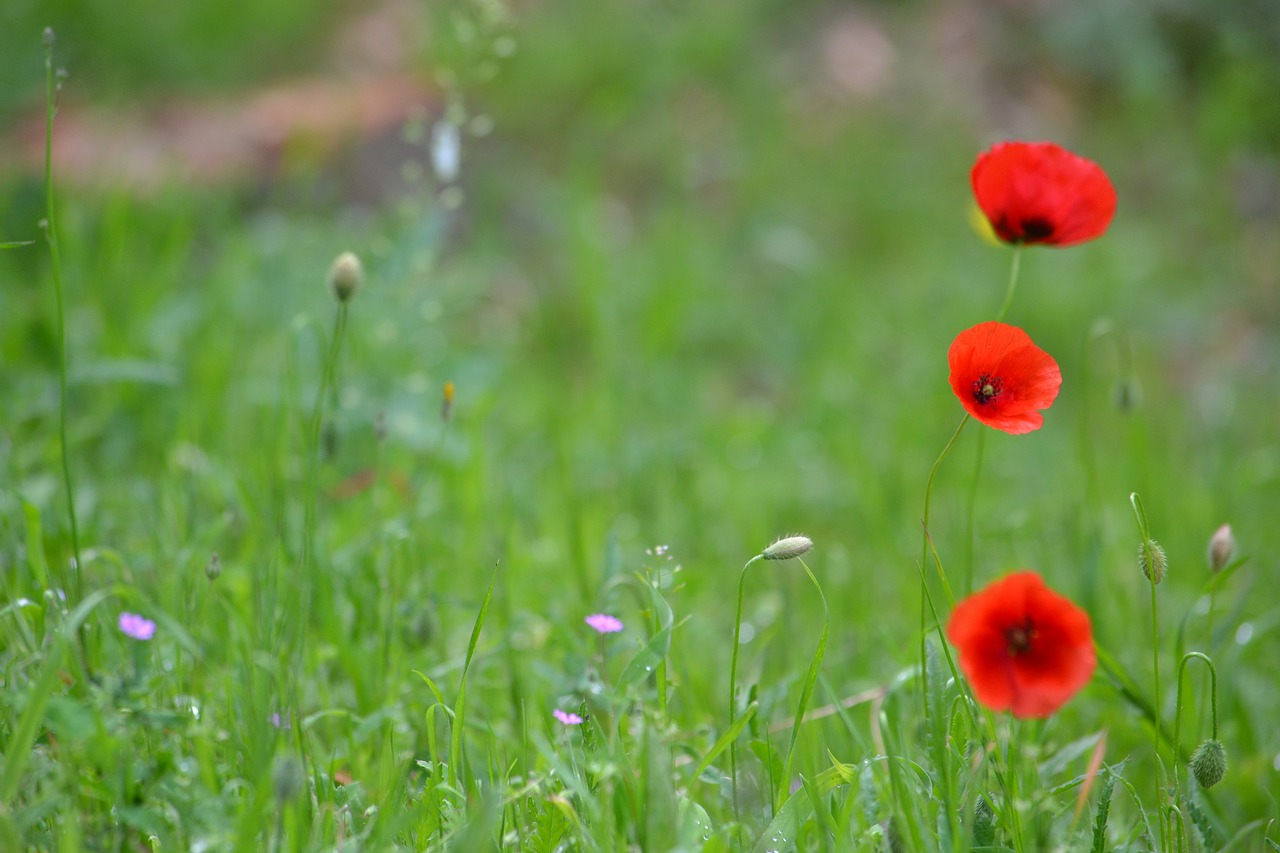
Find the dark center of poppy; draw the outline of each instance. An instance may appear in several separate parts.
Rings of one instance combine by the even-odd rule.
[[[1030,649],[1037,632],[1030,624],[1008,627],[1004,633],[1008,652],[1012,657],[1026,652]]]
[[[1054,232],[1054,225],[1046,219],[1039,217],[1023,218],[1021,223],[1024,240],[1033,242],[1048,239]]]
[[[979,378],[972,383],[974,401],[980,405],[984,405],[992,401],[1001,393],[1003,385],[1002,378],[983,373]]]

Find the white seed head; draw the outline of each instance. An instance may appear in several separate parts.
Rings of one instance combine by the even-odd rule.
[[[345,303],[351,299],[362,284],[364,279],[363,267],[358,257],[353,252],[344,252],[335,259],[330,268],[328,276],[328,284],[330,289],[339,302]]]
[[[813,546],[812,540],[802,535],[793,535],[775,541],[761,553],[765,560],[786,560],[798,557],[808,552]]]

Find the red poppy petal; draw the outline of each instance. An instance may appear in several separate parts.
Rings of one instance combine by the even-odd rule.
[[[960,333],[949,348],[950,383],[954,392],[968,412],[986,425],[1014,434],[1022,434],[1039,428],[1044,422],[1038,410],[1047,409],[1056,398],[1061,384],[1061,373],[1054,359],[1035,345],[1024,331],[1014,326],[997,322],[985,322]],[[1001,392],[990,400],[978,401],[974,389],[984,376],[1000,378]]]
[[[1022,571],[1010,574],[957,604],[947,626],[947,636],[959,652],[959,663],[979,701],[996,710],[1009,710],[1017,717],[1044,717],[1056,711],[1088,682],[1097,666],[1089,616],[1068,599],[1047,588],[1036,572]],[[1018,651],[1009,650],[1009,632],[1015,628],[1030,631],[1030,645]]]
[[[971,172],[971,181],[977,202],[999,237],[1008,242],[1039,243],[1062,247],[1073,245],[1103,235],[1113,218],[1116,205],[1115,190],[1105,172],[1096,163],[1051,143],[1004,142],[996,145],[979,156]]]

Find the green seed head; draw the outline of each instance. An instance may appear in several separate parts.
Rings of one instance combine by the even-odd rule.
[[[1210,788],[1222,780],[1227,770],[1227,758],[1225,748],[1221,742],[1215,739],[1204,741],[1191,756],[1190,768],[1197,781],[1202,788]]]
[[[1167,558],[1163,547],[1154,540],[1141,542],[1139,550],[1139,564],[1145,576],[1156,584],[1161,583],[1167,574]]]

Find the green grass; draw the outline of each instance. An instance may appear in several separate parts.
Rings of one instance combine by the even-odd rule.
[[[72,552],[58,462],[58,331],[44,243],[0,251],[0,665],[0,849],[118,850],[519,849],[1068,849],[1145,850],[1158,822],[1152,731],[1104,674],[1043,724],[967,712],[935,636],[921,682],[918,554],[925,478],[962,414],[946,382],[946,350],[956,333],[999,310],[1010,258],[968,228],[968,167],[996,132],[926,79],[903,72],[886,100],[848,103],[817,84],[811,45],[823,13],[765,3],[656,8],[579,1],[523,12],[512,27],[519,46],[493,81],[472,83],[467,107],[495,119],[490,137],[466,140],[463,208],[448,211],[425,183],[385,210],[290,207],[288,186],[265,198],[178,186],[154,197],[57,191],[67,296],[70,440],[86,596],[63,607],[52,587]],[[1120,213],[1105,239],[1070,250],[1026,250],[1010,318],[1060,361],[1065,384],[1041,431],[1017,438],[988,431],[969,547],[967,517],[980,424],[967,427],[934,482],[929,531],[954,587],[1030,566],[1091,612],[1098,641],[1171,731],[1180,652],[1206,651],[1217,665],[1219,732],[1231,764],[1219,786],[1184,797],[1218,849],[1263,850],[1265,823],[1277,815],[1278,606],[1270,592],[1280,498],[1274,221],[1244,218],[1231,204],[1228,155],[1203,152],[1172,103],[1164,113],[1038,129],[1104,164],[1120,191]],[[755,709],[735,741],[739,804],[735,811],[725,708],[738,571],[776,536],[803,531],[833,621],[810,709],[870,690],[876,697],[802,725],[791,757],[789,721],[807,681],[823,610],[799,563],[757,563],[746,582],[739,707]],[[368,279],[351,304],[332,398],[316,449],[310,428],[337,306],[324,286],[329,262],[347,248],[362,255]],[[1150,589],[1138,566],[1132,491],[1169,556],[1169,577],[1158,587],[1161,696],[1153,697]],[[1212,635],[1197,602],[1210,576],[1203,551],[1221,522],[1231,521],[1246,561],[1218,586]],[[0,194],[0,241],[39,240],[40,187],[15,179]],[[1186,753],[1210,734],[1206,673],[1188,666],[1180,736]],[[1102,734],[1107,768],[1076,815],[1081,777]],[[156,639],[137,643],[115,628],[122,610],[155,619]],[[907,10],[889,18],[904,62],[920,45]],[[598,610],[618,614],[627,630],[600,640],[582,621]],[[308,527],[309,468],[318,463],[316,523]],[[444,382],[457,385],[451,420],[440,417]],[[560,726],[553,708],[587,715],[583,727]],[[58,50],[89,50],[61,31]]]

